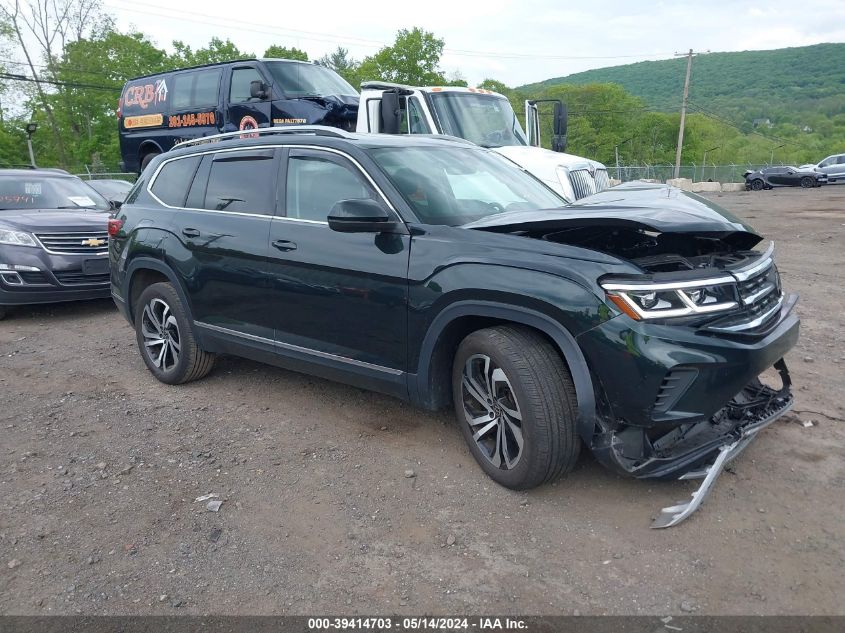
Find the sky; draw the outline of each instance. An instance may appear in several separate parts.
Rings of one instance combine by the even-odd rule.
[[[260,55],[272,43],[304,49],[313,60],[343,45],[358,60],[393,42],[397,29],[420,26],[446,41],[441,67],[449,76],[457,72],[473,86],[487,77],[515,86],[590,69],[669,57],[692,48],[697,51],[731,51],[768,49],[828,42],[845,42],[845,2],[841,0],[768,0],[761,2],[716,0],[653,2],[611,0],[575,2],[560,0],[430,0],[411,2],[358,2],[331,0],[303,2],[207,0],[166,4],[165,0],[152,0],[142,3],[130,0],[102,0],[105,11],[115,17],[120,30],[135,28],[147,34],[159,46],[171,50],[170,43],[177,38],[196,48],[205,45],[212,36],[231,39],[240,49]]]

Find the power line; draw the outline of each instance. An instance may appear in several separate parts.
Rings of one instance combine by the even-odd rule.
[[[111,86],[105,86],[74,82],[69,82],[29,77],[23,75],[7,73],[0,73],[0,79],[37,83],[67,87],[120,92],[123,87]]]
[[[144,14],[160,17],[177,17],[182,21],[227,28],[270,35],[289,34],[288,37],[333,43],[343,43],[374,48],[389,46],[386,42],[372,39],[280,27],[272,25],[272,30],[256,28],[253,22],[195,12],[171,9],[167,7],[148,3],[144,4],[145,10],[134,6],[123,6],[106,3],[106,6],[114,10]],[[443,53],[467,57],[483,57],[505,59],[540,59],[563,60],[618,59],[627,59],[649,57],[665,57],[672,54],[655,52],[645,53],[635,53],[620,55],[554,55],[471,50],[445,47]],[[192,19],[186,19],[184,15],[199,16]],[[148,10],[149,8],[158,9],[161,11]],[[162,10],[171,13],[161,13]]]

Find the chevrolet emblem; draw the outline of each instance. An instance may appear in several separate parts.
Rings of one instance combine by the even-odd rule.
[[[106,240],[101,239],[97,238],[90,238],[82,241],[81,244],[83,246],[97,247],[105,244]]]

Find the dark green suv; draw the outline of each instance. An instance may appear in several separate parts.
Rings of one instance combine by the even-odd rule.
[[[782,358],[798,339],[798,319],[792,312],[796,297],[784,295],[771,254],[751,228],[705,200],[670,187],[641,183],[618,187],[568,206],[536,179],[497,154],[456,139],[352,134],[326,128],[277,128],[194,140],[154,159],[109,226],[112,293],[134,329],[142,358],[156,378],[172,385],[200,378],[211,370],[216,354],[233,354],[391,394],[432,410],[452,405],[470,449],[482,468],[502,486],[526,490],[572,470],[583,442],[604,465],[639,478],[704,477],[703,491],[754,435],[792,406],[788,374]],[[658,524],[673,525],[693,511],[703,497],[701,493],[688,504],[667,509]],[[774,365],[782,376],[775,388],[762,383],[757,376]]]

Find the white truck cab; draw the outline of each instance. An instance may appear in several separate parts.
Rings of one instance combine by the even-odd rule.
[[[366,133],[443,134],[462,138],[496,151],[532,174],[570,202],[609,188],[607,168],[599,162],[582,157],[564,153],[566,113],[559,101],[555,101],[555,136],[553,144],[559,151],[541,149],[538,101],[526,101],[526,127],[530,134],[524,132],[506,96],[489,90],[459,87],[415,87],[382,82],[366,82],[362,84],[356,131]]]

